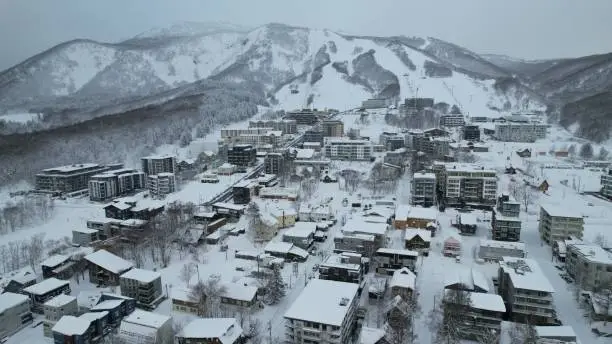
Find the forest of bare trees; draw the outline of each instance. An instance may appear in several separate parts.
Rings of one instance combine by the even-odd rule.
[[[45,195],[27,196],[19,196],[6,202],[0,210],[0,236],[9,233],[14,232],[20,229],[48,221],[53,215],[55,211],[55,207],[53,199]]]

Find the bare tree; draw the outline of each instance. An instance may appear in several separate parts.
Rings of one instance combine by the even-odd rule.
[[[602,160],[602,161],[607,159],[609,155],[609,152],[602,146],[600,149],[600,150],[597,157],[598,160]]]
[[[585,143],[580,147],[579,156],[584,159],[592,159],[594,155],[594,153],[592,145],[589,143]]]
[[[459,344],[462,336],[462,328],[465,328],[464,316],[465,308],[471,304],[470,295],[466,291],[453,290],[449,290],[444,294],[437,296],[441,305],[435,305],[430,314],[430,328],[435,337],[436,343],[443,344]]]
[[[180,279],[184,282],[186,283],[187,287],[189,287],[190,281],[194,274],[194,265],[191,263],[185,263],[181,269],[180,274]]]
[[[607,239],[605,235],[602,233],[598,233],[594,239],[593,243],[603,248],[606,248],[608,245]]]
[[[509,187],[511,195],[519,202],[522,204],[526,212],[527,212],[530,205],[533,204],[535,198],[535,194],[531,186],[527,185],[526,183],[512,182]]]
[[[534,326],[530,325],[529,320],[526,324],[514,323],[510,330],[509,329],[510,344],[537,344],[539,337],[536,331]]]
[[[387,307],[387,323],[385,327],[385,337],[390,344],[411,344],[415,342],[417,338],[414,326],[415,324],[415,320],[420,314],[420,308],[416,302],[416,298],[412,298],[411,300],[403,300],[400,296],[396,296]]]
[[[198,303],[198,315],[202,317],[218,317],[223,315],[220,303],[220,299],[227,289],[222,283],[219,275],[214,275],[209,277],[206,281],[200,281],[191,287],[190,294],[190,299]]]
[[[270,240],[272,230],[270,226],[272,225],[265,222],[262,218],[261,212],[259,207],[256,202],[252,202],[246,207],[245,214],[248,220],[249,232],[252,238],[253,242],[259,243],[265,241]]]
[[[30,239],[29,245],[27,246],[29,250],[28,254],[29,258],[29,263],[34,271],[38,262],[39,263],[42,257],[43,253],[44,246],[43,241],[45,235],[44,233],[40,233],[32,236]]]
[[[250,318],[245,329],[244,330],[244,334],[251,344],[263,344],[262,331],[262,325],[260,320],[256,318]]]

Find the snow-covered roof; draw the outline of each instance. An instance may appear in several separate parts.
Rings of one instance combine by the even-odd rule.
[[[416,275],[411,271],[405,267],[394,272],[390,282],[390,288],[395,286],[404,288],[408,288],[414,291],[416,280]]]
[[[161,273],[153,271],[144,269],[134,268],[121,275],[120,277],[128,279],[136,280],[143,283],[150,283],[157,279],[161,277]]]
[[[575,250],[584,256],[584,259],[588,261],[593,262],[612,265],[612,260],[611,253],[605,250],[599,245],[579,244],[574,243],[569,245],[570,250]]]
[[[43,280],[43,281],[23,289],[23,291],[29,294],[38,295],[43,295],[49,292],[54,290],[66,286],[64,285],[69,285],[69,281],[61,280],[53,277]]]
[[[384,235],[386,232],[388,227],[386,223],[377,223],[367,222],[364,218],[360,217],[357,218],[349,219],[343,227],[342,231],[351,233],[359,233],[377,235]]]
[[[320,264],[321,267],[334,267],[351,270],[360,270],[361,266],[358,264],[343,262],[342,261],[342,255],[338,254],[331,254],[327,259]]]
[[[77,303],[80,308],[82,308],[89,309],[93,307],[98,303],[102,296],[101,292],[97,291],[82,291],[77,294]]]
[[[502,257],[503,260],[499,262],[500,266],[509,277],[514,287],[520,289],[539,291],[551,293],[555,293],[555,290],[541,270],[538,264],[535,260],[531,259],[508,257]]]
[[[246,286],[242,284],[234,283],[228,283],[224,285],[226,290],[222,297],[225,297],[231,299],[243,301],[251,301],[255,298],[258,288],[254,286]]]
[[[41,264],[42,266],[49,267],[55,267],[69,260],[70,258],[69,256],[61,255],[53,255],[45,259]],[[94,230],[94,232],[98,232],[96,231]]]
[[[101,165],[94,163],[85,163],[83,164],[77,164],[61,166],[45,169],[41,171],[46,172],[61,172],[65,173],[77,171],[84,169],[98,167]]]
[[[308,214],[314,214],[329,215],[332,213],[331,206],[326,204],[322,204],[314,206],[310,204],[306,203],[302,203],[299,208],[299,213]]]
[[[540,204],[541,208],[545,211],[551,216],[555,217],[574,218],[583,218],[583,215],[570,204],[564,207],[562,206],[550,204],[546,204],[542,203],[544,204]]]
[[[526,246],[524,243],[520,242],[509,242],[493,240],[485,239],[481,239],[479,245],[481,247],[493,247],[497,248],[514,249],[524,251],[526,250]]]
[[[297,246],[293,245],[292,246],[288,252],[294,255],[299,256],[303,258],[307,258],[309,254],[308,253],[307,251]]]
[[[313,149],[297,149],[295,150],[296,154],[296,158],[299,159],[310,159],[314,156],[315,152],[315,150]]]
[[[472,308],[490,311],[501,312],[506,312],[506,308],[503,300],[501,296],[496,294],[481,293],[473,292],[468,292],[470,300],[470,305]]]
[[[307,237],[314,233],[316,229],[316,223],[312,222],[296,222],[293,227],[288,228],[285,232],[284,235],[294,237]]]
[[[131,208],[133,206],[126,203],[121,202],[117,202],[108,205],[105,207],[114,207],[120,210],[126,210]]]
[[[407,219],[411,209],[410,205],[404,204],[398,204],[395,210],[395,220],[398,221],[406,221]]]
[[[460,243],[462,242],[462,238],[459,233],[455,232],[449,232],[451,233],[447,233],[445,237],[444,242],[451,241],[455,241]]]
[[[177,336],[178,338],[198,339],[205,338],[209,339],[218,338],[221,344],[232,344],[236,342],[238,338],[242,335],[243,331],[235,318],[201,318],[199,319],[194,319],[183,328]]]
[[[76,297],[64,294],[61,294],[56,296],[44,303],[45,306],[54,307],[61,307],[66,305],[76,300]]]
[[[434,207],[427,208],[417,207],[412,207],[408,215],[408,218],[422,219],[431,220],[436,220],[438,212],[436,208]]]
[[[436,179],[436,175],[434,173],[416,172],[415,172],[413,176],[413,180],[416,179],[431,179],[435,180]]]
[[[213,204],[213,207],[225,208],[228,209],[240,211],[245,209],[246,207],[245,205],[241,205],[230,203],[222,202],[218,202]]]
[[[362,327],[360,335],[359,344],[375,344],[379,342],[386,334],[385,330],[383,329],[364,327],[366,326]]]
[[[277,187],[264,187],[260,189],[259,193],[260,197],[283,196],[288,197],[297,198],[299,192],[297,188]]]
[[[378,253],[387,254],[394,254],[406,256],[413,256],[418,257],[419,253],[415,251],[404,249],[383,248],[379,248],[376,252],[378,255]]]
[[[150,312],[136,309],[131,314],[124,318],[122,322],[122,327],[124,323],[131,324],[139,325],[150,328],[158,329],[171,319],[171,317],[157,313]]]
[[[105,250],[101,249],[84,257],[87,261],[100,267],[110,272],[117,274],[121,273],[132,268],[134,264],[113,254]]]
[[[114,299],[110,300],[106,300],[99,303],[89,309],[93,311],[98,310],[104,310],[115,309],[120,306],[123,302],[124,300],[117,299]]]
[[[469,289],[473,289],[476,287],[488,292],[490,289],[489,283],[486,277],[482,272],[478,270],[473,268],[468,268],[458,267],[447,272],[446,277],[444,283],[445,288],[454,285],[460,284]]]
[[[535,330],[539,338],[560,337],[572,337],[576,338],[576,334],[574,331],[572,326],[535,326]]]
[[[270,242],[265,246],[264,251],[266,251],[280,253],[285,253],[283,254],[289,253],[290,250],[293,245],[294,244],[283,242]]]
[[[87,321],[92,322],[96,320],[101,319],[108,315],[108,311],[102,311],[98,312],[90,312],[84,313],[79,316],[80,319],[83,319]]]
[[[82,335],[86,333],[90,326],[91,322],[85,319],[80,318],[70,315],[65,315],[53,326],[52,331],[57,332],[61,334],[70,336],[75,335]]]
[[[189,289],[177,287],[173,287],[171,291],[171,298],[176,300],[188,302],[192,302],[193,301],[191,297],[191,292]]]
[[[25,302],[29,302],[29,297],[25,295],[7,292],[0,294],[0,314],[4,313],[4,311]]]
[[[285,318],[300,320],[335,326],[341,326],[347,314],[354,299],[356,298],[359,286],[359,284],[317,279],[312,279],[309,282],[289,308],[285,314]]]
[[[462,225],[467,225],[476,226],[478,223],[477,217],[475,214],[467,213],[462,213],[458,216],[460,216],[460,220]]]
[[[76,228],[78,229],[73,229],[72,232],[80,233],[85,234],[93,234],[98,232],[99,231],[94,229],[88,228]],[[48,266],[50,265],[46,265],[44,266]]]
[[[418,236],[425,242],[430,242],[431,240],[431,232],[428,230],[412,228],[407,228],[405,231],[405,235],[404,239],[408,241],[409,240],[413,239],[414,237]]]

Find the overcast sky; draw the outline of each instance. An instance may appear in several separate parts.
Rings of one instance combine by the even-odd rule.
[[[281,22],[295,25],[330,29],[354,34],[431,36],[450,41],[479,53],[496,53],[531,59],[578,56],[612,51],[612,0],[419,0],[232,0],[0,0],[0,70],[10,67],[28,57],[63,41],[76,38],[88,38],[101,41],[113,42],[130,37],[154,27],[166,27],[181,21],[223,21],[252,27],[271,22]]]

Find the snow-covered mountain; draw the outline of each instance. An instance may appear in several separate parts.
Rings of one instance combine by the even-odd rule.
[[[543,109],[543,103],[537,95],[516,79],[508,79],[511,74],[475,54],[455,45],[431,38],[383,37],[360,37],[341,35],[331,31],[294,27],[281,24],[269,24],[249,31],[230,25],[197,25],[191,23],[145,33],[118,44],[108,44],[85,40],[77,40],[66,42],[35,56],[12,68],[0,73],[0,108],[20,110],[68,104],[73,108],[82,102],[103,104],[125,98],[147,96],[208,78],[216,80],[246,83],[265,92],[272,103],[284,108],[307,106],[344,108],[358,105],[365,98],[381,95],[402,97],[427,96],[451,104],[457,104],[470,114],[484,114],[492,109]],[[504,87],[499,87],[502,78]]]

